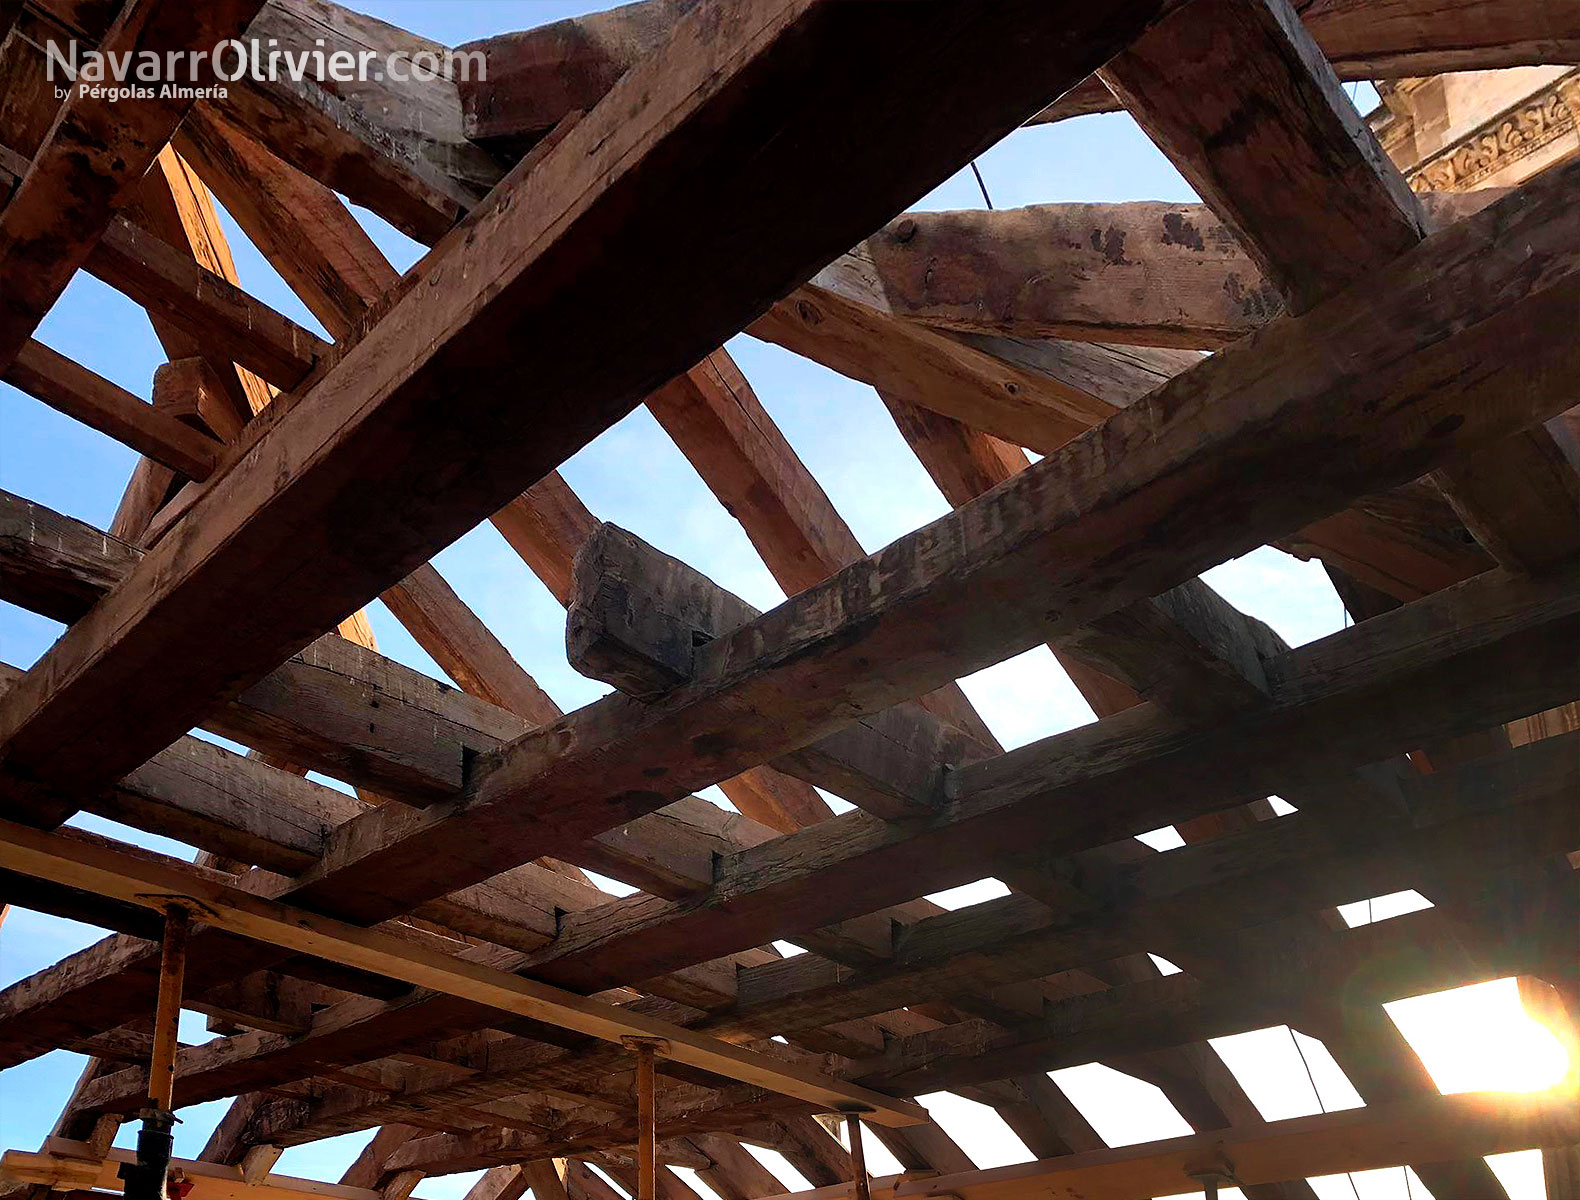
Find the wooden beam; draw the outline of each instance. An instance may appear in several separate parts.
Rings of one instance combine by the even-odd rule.
[[[371,889],[397,873],[407,885],[432,872],[428,887],[496,872],[517,852],[558,853],[553,843],[581,835],[581,821],[614,822],[610,795],[639,810],[812,741],[851,720],[1091,620],[1295,526],[1342,506],[1354,492],[1401,483],[1437,459],[1540,418],[1567,402],[1554,373],[1576,348],[1544,336],[1544,326],[1563,319],[1578,284],[1561,273],[1575,257],[1568,200],[1578,170],[1567,169],[1434,238],[1430,248],[1379,274],[1370,293],[1388,301],[1372,313],[1341,299],[1222,352],[1017,479],[698,652],[693,684],[652,705],[606,701],[571,718],[553,757],[538,752],[545,739],[530,735],[468,787],[467,801],[416,821],[373,813],[343,830],[347,859],[330,854],[320,882],[352,874]],[[1551,265],[1550,286],[1498,314],[1477,303],[1496,281],[1535,280],[1527,258],[1499,252],[1514,232]],[[1078,582],[1103,548],[1131,545],[1125,512],[1150,531],[1148,550],[1104,593]],[[1522,341],[1508,375],[1476,380],[1461,370],[1488,337],[1505,327]],[[1366,404],[1388,413],[1368,416],[1366,445],[1335,458],[1333,436]],[[1250,463],[1296,460],[1308,469],[1271,490]],[[1370,360],[1379,368],[1357,389],[1352,370],[1336,376],[1328,351],[1342,343],[1351,367]],[[1227,460],[1242,465],[1234,474],[1193,473],[1191,489],[1173,485],[1185,464]],[[1177,539],[1158,536],[1158,504],[1170,512]],[[802,672],[817,677],[816,695],[796,695]],[[738,720],[743,710],[773,714],[748,730]],[[1105,539],[1093,539],[1092,512],[1101,513]],[[455,844],[455,854],[434,854],[440,837]],[[1387,319],[1401,320],[1413,332],[1401,337]],[[530,822],[518,805],[531,794]],[[1452,382],[1425,386],[1426,373]]]
[[[563,713],[479,618],[459,598],[431,564],[425,564],[382,594],[381,599],[436,663],[467,692],[507,710],[536,725],[552,724]]]
[[[1103,69],[1101,76],[1209,205],[1230,225],[1296,314],[1361,279],[1418,243],[1426,226],[1420,203],[1346,96],[1319,49],[1287,0],[1264,0],[1248,5],[1222,0],[1193,0]],[[1503,564],[1531,570],[1580,550],[1580,476],[1539,425],[1440,475],[1440,485],[1465,487],[1459,510],[1497,551]],[[1268,160],[1281,163],[1273,176],[1263,169]]]
[[[1272,725],[1262,716],[1227,727],[1182,759],[1180,726],[1147,711],[1066,734],[1007,758],[1003,771],[959,792],[952,819],[929,821],[931,828],[906,830],[854,813],[746,853],[727,866],[713,895],[676,907],[618,904],[584,919],[571,917],[553,952],[536,957],[535,973],[581,988],[641,976],[730,944],[751,945],[845,916],[853,906],[892,903],[918,890],[980,878],[1002,846],[1047,845],[1051,851],[1082,848],[1283,787],[1292,772],[1305,777],[1338,762],[1381,759],[1457,722],[1483,729],[1518,706],[1545,707],[1574,684],[1559,648],[1574,641],[1573,617],[1559,619],[1548,637],[1531,642],[1517,614],[1564,596],[1564,585],[1480,581],[1451,594],[1386,614],[1322,644],[1291,652],[1291,665],[1275,671],[1292,703]],[[266,1057],[248,1065],[225,1048],[195,1050],[189,1069],[195,1083],[214,1076],[258,1086],[280,1068]],[[1051,920],[1046,909],[1024,898],[1006,898],[1027,908],[1012,918],[987,908],[936,918],[946,926],[967,925],[979,914],[998,937],[1035,913],[1039,929]],[[1025,940],[1007,946],[1009,979],[1056,970],[1072,961],[1035,953]],[[311,1052],[316,1043],[341,1047],[361,1036],[357,1021],[332,1023],[316,1036],[294,1040],[294,1052]],[[521,1091],[546,1064],[541,1054],[493,1076],[498,1096]],[[1050,950],[1078,963],[1135,948],[1084,943],[1077,952],[1055,934]],[[95,1092],[101,1105],[136,1099],[136,1079],[123,1079]],[[1225,746],[1256,750],[1239,761],[1245,776],[1223,777]],[[897,995],[858,998],[880,1010],[916,997],[912,981]],[[944,961],[928,957],[920,979],[948,988]],[[1105,770],[1116,756],[1150,744],[1120,776]],[[965,954],[971,975],[959,986],[978,987],[986,958]],[[859,997],[848,970],[829,980],[841,997]],[[388,1044],[377,1028],[387,1016],[359,1022],[377,1044]],[[835,1008],[797,1010],[814,1023],[835,1017]],[[1131,797],[1132,808],[1110,814],[1106,797]],[[1083,780],[1083,764],[1106,765],[1092,781]],[[939,944],[956,957],[962,943],[945,937]],[[1181,779],[1197,780],[1200,791],[1181,792]],[[467,1095],[481,1095],[479,1078],[467,1081]],[[771,1018],[777,1028],[788,1020],[783,1010]],[[796,972],[817,965],[798,957]],[[1082,799],[1094,795],[1105,799],[1095,808]]]
[[[1207,206],[1138,202],[1119,204],[1048,204],[1015,209],[907,213],[864,241],[823,274],[859,287],[890,313],[940,328],[1017,337],[1050,338],[1206,349],[1219,347],[1261,326],[1283,310],[1283,302],[1227,226]]]
[[[52,1137],[44,1152],[6,1151],[0,1159],[0,1173],[16,1182],[47,1185],[52,1190],[88,1194],[123,1191],[123,1183],[118,1174],[120,1164],[136,1161],[135,1151],[112,1149],[106,1156],[90,1156],[88,1144]],[[246,1181],[241,1167],[227,1167],[204,1161],[172,1158],[171,1167],[180,1169],[194,1188],[189,1194],[196,1200],[377,1200],[378,1192],[269,1173],[261,1182]]]
[[[1235,1184],[1248,1185],[1396,1166],[1405,1161],[1434,1161],[1465,1154],[1492,1154],[1558,1144],[1580,1130],[1574,1092],[1558,1090],[1526,1096],[1475,1093],[1425,1098],[1407,1103],[1305,1117],[974,1172],[915,1179],[892,1177],[872,1182],[874,1200],[957,1196],[964,1200],[1029,1200],[1033,1197],[1079,1198],[1099,1195],[1117,1200],[1143,1200],[1147,1197],[1194,1191],[1193,1173],[1224,1166]],[[850,1184],[790,1194],[801,1200],[844,1200],[854,1193]]]
[[[221,443],[189,427],[168,413],[30,338],[0,378],[61,412],[192,479],[205,480],[214,471]]]
[[[629,1036],[661,1038],[668,1044],[666,1058],[833,1108],[844,1102],[871,1105],[876,1122],[903,1125],[926,1119],[925,1110],[736,1047],[636,1013],[449,956],[375,930],[368,930],[247,894],[239,889],[205,882],[117,851],[3,822],[0,826],[0,865],[37,877],[55,879],[94,893],[158,909],[175,898],[188,898],[201,904],[205,923],[251,938],[336,961],[617,1043]]]
[[[1580,23],[1566,6],[1549,0],[1533,7],[1514,0],[1453,0],[1447,7],[1435,0],[1395,0],[1382,11],[1362,0],[1318,0],[1300,5],[1302,19],[1344,81],[1356,81],[1580,61]],[[469,135],[514,146],[556,123],[568,110],[589,108],[630,65],[660,48],[685,0],[652,0],[467,44],[487,55],[488,72],[461,83]],[[1042,123],[1090,113],[1116,111],[1120,106],[1098,77],[1078,84],[1028,123]]]
[[[27,175],[0,214],[0,277],[7,281],[0,313],[0,365],[9,366],[131,193],[193,103],[192,99],[151,99],[118,105],[74,87]],[[193,51],[201,55],[199,85],[212,81],[207,52],[222,41],[243,34],[263,0],[231,0],[199,6],[155,0],[129,5],[106,34],[100,49],[110,54],[151,52],[162,65],[168,52]],[[172,79],[187,86],[193,81]]]
[[[216,696],[233,694],[504,503],[625,412],[652,386],[712,348],[760,307],[1018,122],[1039,100],[1133,37],[1158,12],[1158,0],[1142,0],[1084,15],[1038,4],[917,21],[913,12],[772,0],[739,0],[739,21],[683,20],[663,64],[644,64],[615,87],[639,101],[635,117],[612,99],[577,125],[536,167],[505,186],[427,266],[447,286],[413,289],[294,406],[271,422],[118,591],[70,630],[0,708],[8,771],[55,785],[114,779],[189,727]],[[584,314],[607,307],[598,273],[574,272],[586,305],[559,289],[549,306],[539,283],[584,256],[616,270],[622,288],[660,279],[667,295],[689,278],[707,282],[708,304],[674,311],[685,328],[659,331],[644,315],[613,359],[585,339]],[[733,234],[716,247],[732,267],[724,276],[695,239],[675,239],[671,216],[641,198],[669,195],[703,237],[739,226],[736,204],[706,180],[711,155],[749,191],[729,130],[752,126],[769,110],[784,124],[775,155],[752,159],[768,199],[751,219],[775,230],[773,254],[740,257]],[[929,151],[921,158],[882,136],[887,112],[932,98],[913,70],[873,73],[870,62],[897,62],[898,47],[945,44],[982,79],[969,109],[931,104],[915,136]],[[539,375],[540,411],[554,419],[523,422],[509,380],[531,345],[542,345],[553,372]],[[809,70],[826,79],[835,60],[864,66],[850,75],[861,96],[827,94],[810,106],[800,85]],[[121,721],[126,671],[138,676],[144,699],[136,728]],[[377,468],[386,482],[377,495],[343,486],[344,479]],[[825,127],[837,123],[850,169],[826,159]],[[90,753],[56,754],[59,720]],[[796,156],[815,144],[825,148],[816,170]],[[869,131],[849,125],[876,97]],[[387,496],[403,497],[395,538]],[[552,397],[574,394],[576,404],[554,409]],[[605,323],[596,342],[623,335]],[[268,604],[280,620],[252,619]],[[179,678],[157,665],[183,661]]]

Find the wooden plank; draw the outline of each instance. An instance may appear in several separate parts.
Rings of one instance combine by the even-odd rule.
[[[823,364],[831,369],[1043,453],[1050,453],[1115,411],[1108,387],[1091,387],[1090,376],[1118,375],[1117,385],[1139,394],[1164,381],[1164,374],[1150,373],[1146,386],[1135,386],[1136,367],[1122,359],[1059,378],[1018,366],[925,327],[895,318],[828,288],[808,284],[748,326],[752,334]],[[1085,347],[1075,352],[1098,360],[1103,352]]]
[[[1279,0],[1243,4],[1222,0],[1193,0],[1104,68],[1100,75],[1187,180],[1235,234],[1296,314],[1410,249],[1422,237],[1423,221],[1418,201],[1342,91],[1341,85],[1289,4]]]
[[[925,1119],[925,1110],[744,1050],[620,1008],[421,947],[375,930],[368,930],[254,896],[239,889],[200,881],[121,852],[6,823],[0,830],[0,865],[38,877],[60,880],[96,893],[158,909],[169,896],[189,896],[202,904],[205,924],[457,996],[617,1043],[628,1035],[658,1037],[668,1042],[667,1058],[822,1105],[858,1103],[873,1107],[869,1120],[903,1126]]]
[[[285,390],[297,386],[329,348],[322,339],[255,299],[222,276],[213,273],[136,225],[122,220],[92,251],[85,264],[90,272],[162,318]]]
[[[31,338],[23,344],[11,365],[0,373],[0,378],[61,412],[194,480],[208,479],[215,467],[222,444],[182,423],[173,416]]]
[[[58,297],[193,103],[192,99],[154,99],[121,106],[74,89],[27,175],[0,214],[0,274],[7,282],[0,310],[0,364],[9,366]],[[112,53],[151,51],[162,64],[168,51],[203,51],[199,84],[213,81],[206,52],[221,41],[243,34],[263,0],[232,0],[200,6],[145,0],[126,9],[106,34],[100,49]]]
[[[58,784],[87,782],[82,770],[112,780],[186,729],[217,696],[232,695],[520,491],[630,408],[644,392],[717,344],[763,303],[954,169],[1090,63],[1104,59],[1156,15],[1157,0],[1086,14],[1040,4],[994,8],[991,20],[941,10],[924,22],[894,10],[770,0],[740,0],[739,20],[683,20],[663,64],[644,64],[615,87],[639,102],[634,116],[611,99],[577,125],[526,177],[504,187],[427,266],[446,286],[414,289],[295,406],[277,416],[138,568],[134,580],[71,629],[6,701],[0,718],[8,769]],[[709,302],[673,312],[685,329],[659,331],[635,304],[630,338],[604,323],[596,340],[622,336],[625,351],[612,359],[584,338],[586,313],[607,307],[598,272],[570,271],[586,305],[556,284],[551,305],[539,283],[581,261],[606,262],[623,289],[660,279],[667,295],[695,278]],[[912,70],[873,74],[869,61],[897,62],[897,48],[945,43],[982,78],[983,89],[968,110],[933,105],[915,131],[925,157],[881,137],[889,113],[930,95]],[[766,198],[751,219],[775,230],[773,254],[738,255],[738,206],[706,180],[711,154],[734,174],[740,193]],[[728,132],[757,124],[765,110],[784,123],[776,154],[751,160],[765,186],[749,188]],[[546,348],[534,408],[552,420],[523,421],[510,377],[534,344]],[[863,101],[825,92],[810,106],[799,83],[814,66],[820,78],[849,61]],[[127,670],[138,676],[143,701],[136,729],[120,720]],[[676,238],[671,214],[639,198],[665,194],[703,239]],[[828,123],[839,126],[850,170],[826,160]],[[66,720],[80,749],[63,759],[52,724]],[[342,483],[373,469],[386,481],[376,495]],[[400,537],[391,537],[390,495],[401,496]],[[255,615],[269,605],[279,620],[230,621],[236,610]],[[868,134],[850,126],[853,111],[874,122]],[[700,251],[713,240],[729,271]],[[801,157],[821,145],[818,170]],[[179,679],[158,664],[184,663]]]
[[[1117,1200],[1130,1200],[1194,1190],[1193,1172],[1227,1168],[1235,1183],[1245,1185],[1398,1166],[1404,1161],[1433,1161],[1466,1153],[1491,1154],[1557,1144],[1580,1128],[1573,1091],[1557,1090],[1528,1096],[1475,1093],[1425,1098],[1407,1103],[1305,1117],[986,1170],[918,1179],[891,1177],[872,1181],[874,1200],[957,1196],[964,1200],[1029,1200],[1033,1197],[1080,1198],[1099,1195]],[[853,1195],[852,1184],[787,1194],[802,1200],[842,1200]]]

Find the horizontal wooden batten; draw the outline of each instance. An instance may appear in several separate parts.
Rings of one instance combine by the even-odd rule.
[[[52,1136],[42,1152],[6,1151],[0,1159],[0,1179],[28,1185],[43,1185],[53,1192],[116,1193],[124,1191],[124,1180],[118,1175],[122,1165],[136,1162],[136,1151],[113,1148],[101,1157],[86,1143]],[[173,1158],[170,1165],[181,1172],[191,1185],[190,1200],[380,1200],[380,1192],[283,1175],[267,1174],[252,1182],[244,1178],[243,1169],[194,1159]]]
[[[666,1042],[665,1058],[836,1110],[846,1105],[862,1105],[879,1124],[903,1126],[927,1120],[925,1109],[614,1006],[449,956],[375,930],[365,929],[252,895],[234,887],[203,881],[105,846],[68,839],[0,821],[0,867],[158,910],[172,903],[188,903],[204,923],[237,934],[446,993],[618,1044],[628,1035],[658,1038]]]
[[[1198,1191],[1204,1178],[1215,1176],[1226,1185],[1262,1185],[1290,1179],[1400,1166],[1406,1161],[1437,1161],[1466,1154],[1487,1155],[1548,1146],[1563,1146],[1580,1139],[1580,1097],[1571,1088],[1531,1094],[1469,1093],[1291,1119],[984,1170],[919,1178],[889,1177],[872,1181],[871,1193],[875,1200],[1074,1200],[1100,1196],[1107,1200],[1133,1200]],[[772,1198],[776,1200],[844,1200],[854,1194],[853,1185],[841,1184]]]
[[[1,379],[67,415],[194,480],[208,479],[218,460],[222,445],[113,383],[61,355],[32,338],[23,345],[12,365],[0,374]]]

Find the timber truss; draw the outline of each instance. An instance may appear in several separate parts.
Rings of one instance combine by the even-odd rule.
[[[197,1197],[402,1199],[422,1177],[487,1168],[469,1200],[610,1200],[607,1176],[662,1200],[697,1200],[677,1166],[734,1200],[783,1191],[741,1142],[778,1149],[825,1195],[870,1187],[825,1115],[857,1108],[908,1174],[869,1185],[889,1197],[1155,1196],[1231,1179],[1255,1199],[1312,1197],[1305,1177],[1409,1162],[1439,1200],[1503,1196],[1482,1154],[1543,1147],[1550,1197],[1580,1195],[1575,1096],[1442,1097],[1381,1008],[1392,999],[1513,974],[1561,1028],[1578,1015],[1580,518],[1574,438],[1580,369],[1580,161],[1557,165],[1513,192],[1412,193],[1344,95],[1340,80],[1580,60],[1580,5],[1524,0],[1143,0],[880,4],[821,0],[659,0],[479,43],[487,79],[339,84],[241,79],[221,98],[114,103],[49,85],[48,47],[196,50],[237,35],[378,54],[445,49],[322,0],[10,0],[0,11],[0,378],[143,454],[109,531],[0,495],[0,596],[68,626],[31,670],[5,667],[0,714],[0,898],[109,929],[109,938],[0,993],[0,1064],[66,1048],[92,1057],[49,1143],[4,1159],[13,1185],[85,1194],[121,1188],[114,1130],[143,1107],[236,1098],[198,1161],[178,1163]],[[742,329],[874,387],[954,512],[868,556],[720,345]],[[556,468],[642,403],[743,527],[789,600],[766,614],[585,508]],[[1020,124],[1125,108],[1205,200],[906,215],[905,208]],[[616,693],[564,714],[428,562],[439,550],[489,520],[566,608],[570,660]],[[1324,1041],[1367,1103],[1353,1112],[1266,1124],[1204,1039],[1283,1022]],[[166,355],[146,403],[33,339],[79,268],[145,307]],[[1199,572],[1266,543],[1322,560],[1356,624],[1297,649],[1203,585]],[[1101,719],[1006,753],[953,680],[1047,643]],[[1095,1060],[1158,1085],[1197,1133],[1178,1141],[1108,1149],[1046,1072]],[[984,1172],[909,1098],[946,1089],[994,1107],[1040,1161]],[[241,289],[212,199],[217,199],[330,335],[327,342]],[[368,1128],[378,1131],[338,1185],[271,1175],[282,1148]],[[155,997],[184,957],[184,1001],[223,1035],[162,1060]],[[360,607],[379,597],[460,690],[380,656]],[[1352,930],[1333,917],[1336,904],[1414,887],[1433,908]],[[341,196],[432,247],[403,277],[382,257]],[[67,826],[79,811],[178,839],[201,852],[187,862]],[[991,875],[1011,893],[952,912],[922,897]],[[1173,823],[1188,845],[1159,855],[1134,835]],[[631,1092],[657,1056],[644,1124]],[[197,727],[251,748],[245,757],[189,735]],[[738,814],[692,795],[718,783]],[[582,867],[638,889],[617,899]]]

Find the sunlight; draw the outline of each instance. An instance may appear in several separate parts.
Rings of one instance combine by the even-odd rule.
[[[1384,1008],[1422,1060],[1438,1087],[1445,1094],[1472,1091],[1536,1092],[1558,1085],[1570,1070],[1569,1055],[1561,1041],[1545,1026],[1531,1018],[1520,1003],[1517,980],[1510,978],[1392,1002]]]

